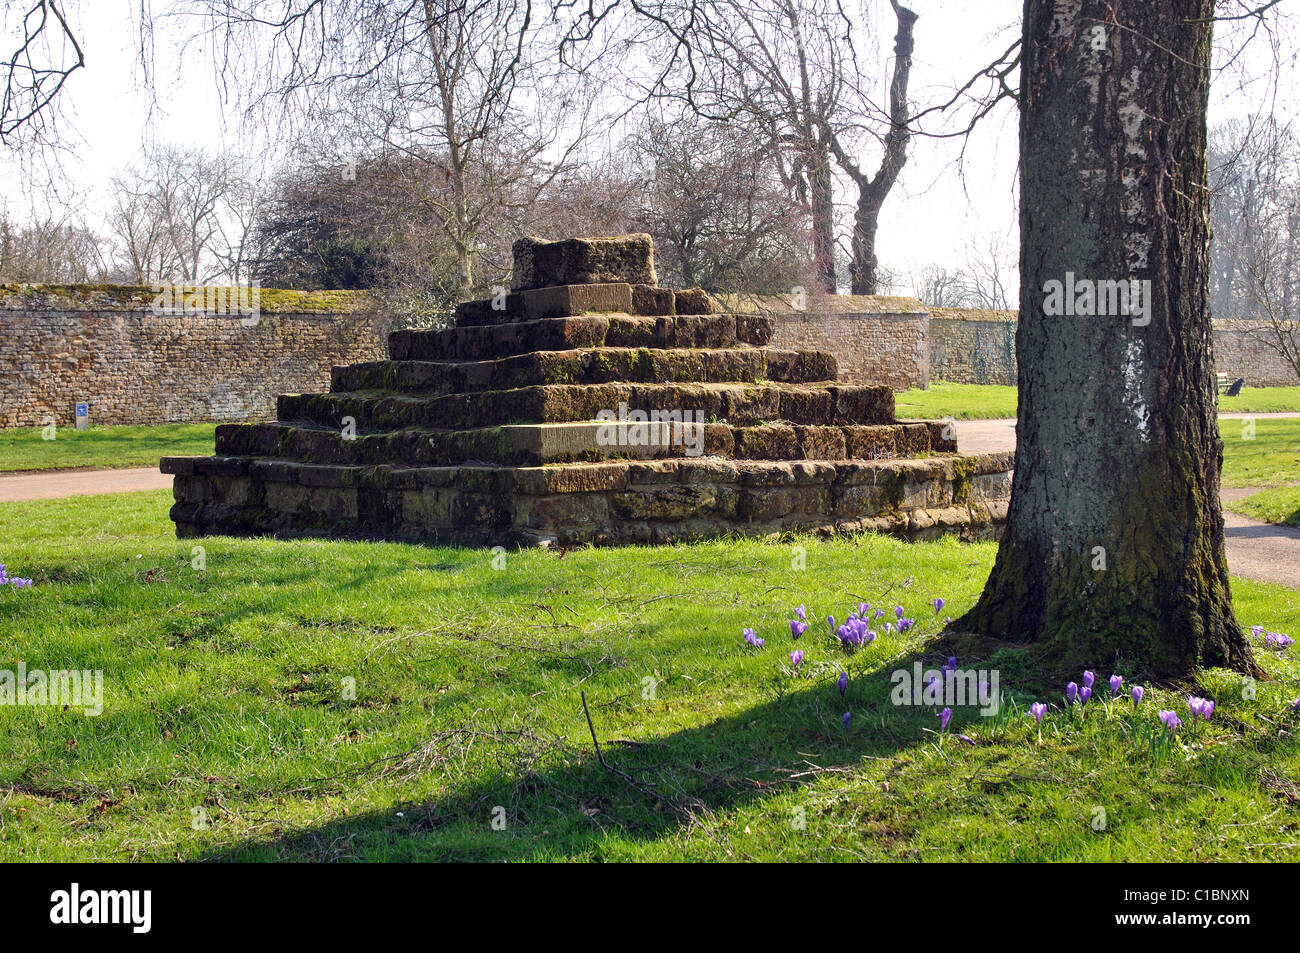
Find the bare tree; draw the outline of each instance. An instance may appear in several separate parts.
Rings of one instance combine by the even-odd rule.
[[[74,221],[66,213],[63,217],[45,216],[22,226],[11,222],[7,215],[0,214],[0,281],[31,283],[70,283],[103,282],[111,276],[106,243],[85,225]]]
[[[251,110],[337,127],[341,135],[366,144],[368,154],[405,155],[428,166],[428,178],[446,186],[425,190],[419,204],[438,221],[455,251],[458,270],[457,297],[466,300],[484,285],[479,271],[496,272],[500,257],[485,237],[499,221],[521,218],[554,177],[569,169],[591,123],[591,101],[582,91],[583,77],[555,69],[559,41],[554,24],[536,19],[530,0],[424,0],[399,5],[358,0],[258,0],[238,5],[222,0],[191,0],[190,7],[198,12],[224,52],[221,76],[236,86]],[[256,61],[260,82],[245,84],[239,63],[248,64]]]
[[[241,179],[235,159],[171,146],[147,151],[140,161],[113,179],[115,202],[108,224],[117,240],[121,262],[133,280],[145,283],[168,281],[194,285],[208,282],[220,277],[238,281],[243,271],[248,228],[251,223],[250,185]]]
[[[680,286],[701,286],[711,291],[781,293],[810,280],[812,262],[807,258],[808,219],[790,204],[771,152],[740,128],[700,119],[689,112],[670,122],[653,116],[623,146],[630,165],[638,170],[642,187],[636,191],[633,227],[654,236],[661,280]]]
[[[1213,227],[1211,297],[1215,316],[1226,319],[1246,319],[1249,333],[1284,360],[1300,379],[1300,144],[1288,128],[1271,116],[1233,121],[1215,130],[1211,137],[1211,223]]]
[[[0,60],[0,69],[5,75],[5,87],[0,92],[0,143],[16,147],[25,143],[50,141],[56,120],[58,101],[70,76],[85,65],[85,58],[77,31],[70,23],[63,4],[54,0],[29,0],[22,2],[7,1],[0,8],[0,36],[5,49],[14,49],[13,53]]]

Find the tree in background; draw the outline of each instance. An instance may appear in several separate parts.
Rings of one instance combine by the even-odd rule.
[[[1246,320],[1254,322],[1247,332],[1281,357],[1300,380],[1300,144],[1290,130],[1271,116],[1236,120],[1214,130],[1210,142],[1211,225],[1213,230],[1211,296],[1214,317]]]
[[[699,286],[714,292],[788,293],[792,287],[806,285],[812,278],[812,263],[808,256],[808,220],[799,208],[791,205],[774,157],[764,142],[754,140],[744,129],[702,119],[689,113],[671,121],[652,117],[621,146],[631,168],[638,170],[638,186],[632,190],[633,228],[653,235],[661,282],[681,287]]]

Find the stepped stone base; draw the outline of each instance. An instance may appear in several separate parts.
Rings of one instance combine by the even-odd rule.
[[[163,471],[176,475],[173,519],[182,538],[210,534],[343,537],[476,545],[657,543],[719,536],[878,530],[917,539],[953,531],[969,538],[988,537],[1005,517],[1013,458],[1002,453],[960,457],[950,431],[939,421],[898,421],[891,387],[840,383],[834,354],[769,347],[775,325],[768,315],[720,313],[701,289],[658,289],[649,235],[516,243],[512,293],[458,305],[454,328],[393,332],[387,359],[333,368],[329,393],[280,395],[275,423],[219,426],[214,458],[164,458]]]
[[[615,462],[535,467],[465,466],[439,467],[335,466],[241,457],[164,458],[162,471],[176,475],[172,516],[181,538],[215,534],[243,536],[378,538],[461,545],[524,544],[599,545],[685,541],[729,535],[770,537],[793,531],[829,534],[873,530],[917,540],[955,532],[968,539],[992,538],[1006,511],[1012,454],[991,453],[962,456],[943,454],[919,460],[800,462],[740,461],[713,458]]]

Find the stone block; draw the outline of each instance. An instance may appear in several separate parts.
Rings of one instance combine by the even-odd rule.
[[[654,268],[652,239],[646,234],[632,234],[608,238],[575,238],[556,241],[546,241],[530,237],[517,240],[512,247],[513,259],[512,290],[520,291],[551,286],[619,282],[631,284],[658,285]]]

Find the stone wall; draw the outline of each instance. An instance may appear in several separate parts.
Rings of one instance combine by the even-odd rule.
[[[1230,320],[1215,320],[1214,325],[1214,346],[1217,371],[1228,375],[1230,379],[1244,378],[1247,386],[1283,386],[1300,384],[1300,379],[1282,357],[1261,340],[1267,326],[1257,322]]]
[[[930,308],[930,375],[933,379],[957,383],[1016,385],[1015,340],[1016,312],[973,309]]]
[[[154,292],[147,288],[79,286],[0,286],[0,427],[41,426],[51,418],[58,424],[73,424],[75,403],[88,403],[91,424],[133,424],[219,420],[273,419],[277,394],[327,390],[332,365],[386,357],[390,322],[373,315],[363,295],[343,292],[304,293],[263,290],[257,320],[234,314],[154,314]]]
[[[905,297],[837,295],[808,297],[801,311],[790,296],[723,296],[721,306],[724,310],[753,311],[770,314],[777,319],[771,347],[798,350],[817,350],[831,353],[837,360],[840,380],[847,383],[890,385],[895,391],[927,386],[931,377],[929,332],[930,316],[919,299]]]
[[[929,313],[930,375],[933,379],[959,383],[1013,385],[1017,383],[1014,339],[1017,312],[958,308],[932,308]],[[1214,320],[1214,347],[1217,370],[1232,379],[1244,378],[1246,385],[1254,387],[1296,385],[1300,380],[1286,362],[1261,339],[1266,325],[1258,322],[1230,320]]]

